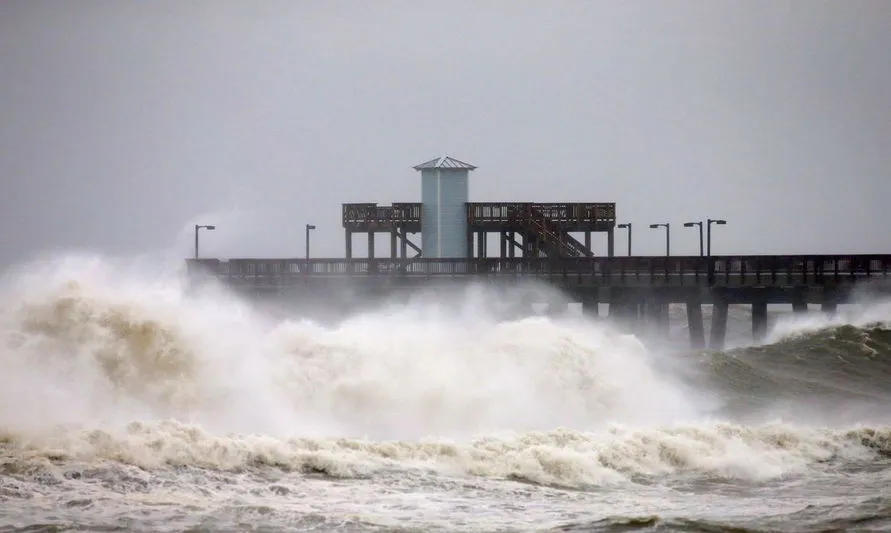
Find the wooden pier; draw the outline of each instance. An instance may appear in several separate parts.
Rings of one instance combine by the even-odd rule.
[[[705,346],[702,304],[713,305],[709,346],[717,350],[724,346],[728,304],[747,304],[752,306],[752,329],[755,340],[761,340],[767,330],[767,304],[791,304],[795,312],[807,312],[807,304],[820,304],[825,312],[833,313],[838,304],[852,301],[856,292],[884,292],[891,288],[891,259],[888,255],[711,256],[601,257],[475,257],[468,259],[381,258],[335,259],[193,259],[187,261],[190,278],[196,283],[204,279],[218,280],[234,288],[255,293],[325,292],[349,285],[378,295],[437,287],[448,287],[455,283],[480,282],[503,287],[517,286],[531,282],[545,283],[565,295],[568,301],[580,302],[587,314],[596,315],[599,303],[609,304],[609,317],[631,322],[645,320],[659,327],[667,327],[667,305],[675,303],[686,304],[691,346],[698,349]],[[551,304],[557,312],[564,302]]]
[[[608,304],[609,318],[637,325],[644,321],[667,331],[669,304],[686,304],[691,346],[705,347],[702,305],[712,305],[710,346],[719,350],[725,343],[729,304],[752,305],[752,329],[755,340],[763,339],[768,327],[767,305],[791,304],[795,312],[805,312],[811,303],[832,314],[840,303],[852,302],[858,291],[874,293],[886,290],[891,261],[891,255],[711,256],[710,224],[726,224],[724,220],[699,221],[701,242],[703,223],[709,229],[708,249],[699,256],[631,256],[631,223],[618,225],[615,202],[544,203],[540,202],[469,202],[469,173],[478,167],[447,155],[431,159],[412,168],[420,173],[422,202],[342,204],[342,223],[345,233],[344,259],[310,259],[307,228],[307,257],[303,259],[196,259],[187,261],[190,280],[195,284],[214,279],[236,290],[258,295],[282,295],[302,303],[320,302],[320,307],[336,307],[345,297],[344,312],[351,312],[363,301],[422,291],[447,291],[457,284],[484,283],[489,287],[505,289],[522,300],[530,287],[539,288],[532,297],[545,299],[550,312],[559,313],[571,302],[580,303],[587,316],[598,316],[600,303]],[[615,231],[619,227],[627,230],[629,257],[615,257]],[[390,239],[389,258],[375,258],[375,235],[385,233]],[[592,235],[606,234],[606,256],[596,256],[592,247]],[[354,258],[354,235],[367,235],[366,257]],[[501,241],[493,258],[487,241],[493,233]]]

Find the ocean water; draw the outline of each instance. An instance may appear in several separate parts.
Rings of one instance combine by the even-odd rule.
[[[881,302],[845,307],[833,320],[814,312],[803,318],[779,313],[767,343],[751,347],[748,309],[732,309],[732,348],[721,352],[683,350],[686,332],[676,323],[668,341],[627,332],[615,325],[574,316],[500,319],[484,286],[468,289],[447,306],[425,300],[377,306],[324,323],[280,308],[275,314],[217,288],[187,293],[179,276],[97,257],[62,257],[5,272],[0,289],[0,531],[636,531],[891,531],[891,305]]]

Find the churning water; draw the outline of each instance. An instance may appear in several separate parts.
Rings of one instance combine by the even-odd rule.
[[[661,526],[669,530],[714,531],[727,527],[770,531],[879,530],[891,528],[891,387],[891,305],[854,306],[832,321],[816,314],[796,321],[781,318],[768,343],[716,353],[669,350],[599,322],[570,317],[500,320],[485,311],[486,289],[468,289],[461,307],[407,302],[347,316],[333,325],[266,313],[220,289],[187,294],[177,276],[150,276],[99,258],[67,257],[6,273],[0,294],[0,530],[205,531],[237,530],[350,531],[623,531]]]

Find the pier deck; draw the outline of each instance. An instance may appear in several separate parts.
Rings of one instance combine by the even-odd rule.
[[[283,286],[306,283],[309,279],[328,278],[391,278],[396,281],[428,280],[432,278],[495,279],[519,278],[548,280],[567,287],[601,286],[678,287],[745,287],[830,285],[835,286],[885,278],[891,273],[891,255],[793,255],[789,256],[685,256],[558,258],[393,259],[389,258],[319,259],[261,259],[245,258],[223,261],[216,259],[188,259],[190,272],[217,277],[231,283],[265,286]]]
[[[300,293],[304,291],[329,294],[346,285],[377,295],[382,295],[449,286],[453,283],[483,281],[498,286],[518,286],[526,282],[546,283],[573,301],[580,302],[587,313],[596,315],[599,303],[609,304],[609,316],[630,323],[649,322],[667,330],[667,304],[682,303],[687,305],[691,347],[705,347],[702,304],[713,305],[710,341],[711,348],[722,348],[725,336],[728,304],[748,304],[752,306],[753,335],[756,341],[763,338],[767,330],[767,304],[791,304],[796,313],[806,312],[808,304],[820,304],[827,313],[834,313],[838,304],[852,301],[856,290],[868,287],[870,292],[888,293],[891,288],[891,259],[890,255],[712,256],[600,257],[554,258],[393,259],[389,258],[337,259],[193,259],[188,261],[189,279],[200,283],[202,279],[216,279],[235,289],[256,293]],[[552,302],[557,310],[566,302]]]

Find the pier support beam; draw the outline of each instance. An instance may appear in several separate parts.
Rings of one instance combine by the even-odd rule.
[[[767,300],[764,298],[757,298],[752,304],[752,323],[753,339],[755,343],[762,343],[767,333],[768,320],[767,309]]]
[[[467,258],[474,258],[474,230],[468,226],[466,237],[466,250]]]
[[[478,231],[476,236],[477,242],[477,258],[485,258],[487,250],[487,232],[483,231]]]
[[[601,318],[599,316],[599,305],[596,298],[590,298],[581,302],[582,308],[582,315],[588,318],[595,319]]]
[[[634,300],[623,300],[617,305],[617,318],[619,323],[629,332],[635,333],[639,331],[640,311],[640,307],[638,302]]]
[[[836,316],[837,311],[838,296],[836,289],[824,288],[824,290],[821,307],[822,312],[831,318]]]
[[[795,290],[792,296],[792,300],[793,312],[796,314],[807,313],[808,307],[806,296],[806,288],[800,288]]]
[[[609,315],[610,319],[626,327],[630,330],[636,330],[639,314],[639,302],[635,299],[633,294],[624,290],[613,290],[610,295],[609,308]]]
[[[345,256],[347,260],[352,260],[352,236],[353,232],[346,228],[345,233]]]
[[[646,315],[649,327],[653,331],[657,334],[664,337],[668,337],[669,331],[668,305],[657,298],[647,299],[646,306]]]
[[[698,293],[694,296],[690,296],[686,303],[687,318],[690,342],[691,349],[704,349],[705,345],[704,328],[702,312],[701,299]]]
[[[564,301],[554,301],[548,302],[544,314],[550,317],[562,317],[568,314],[569,306],[569,302]]]
[[[713,305],[710,334],[710,349],[715,350],[722,350],[725,344],[729,305],[725,297],[721,294],[717,293],[713,295]]]
[[[591,319],[599,319],[599,289],[595,286],[591,291],[583,295],[580,299],[582,316]]]

